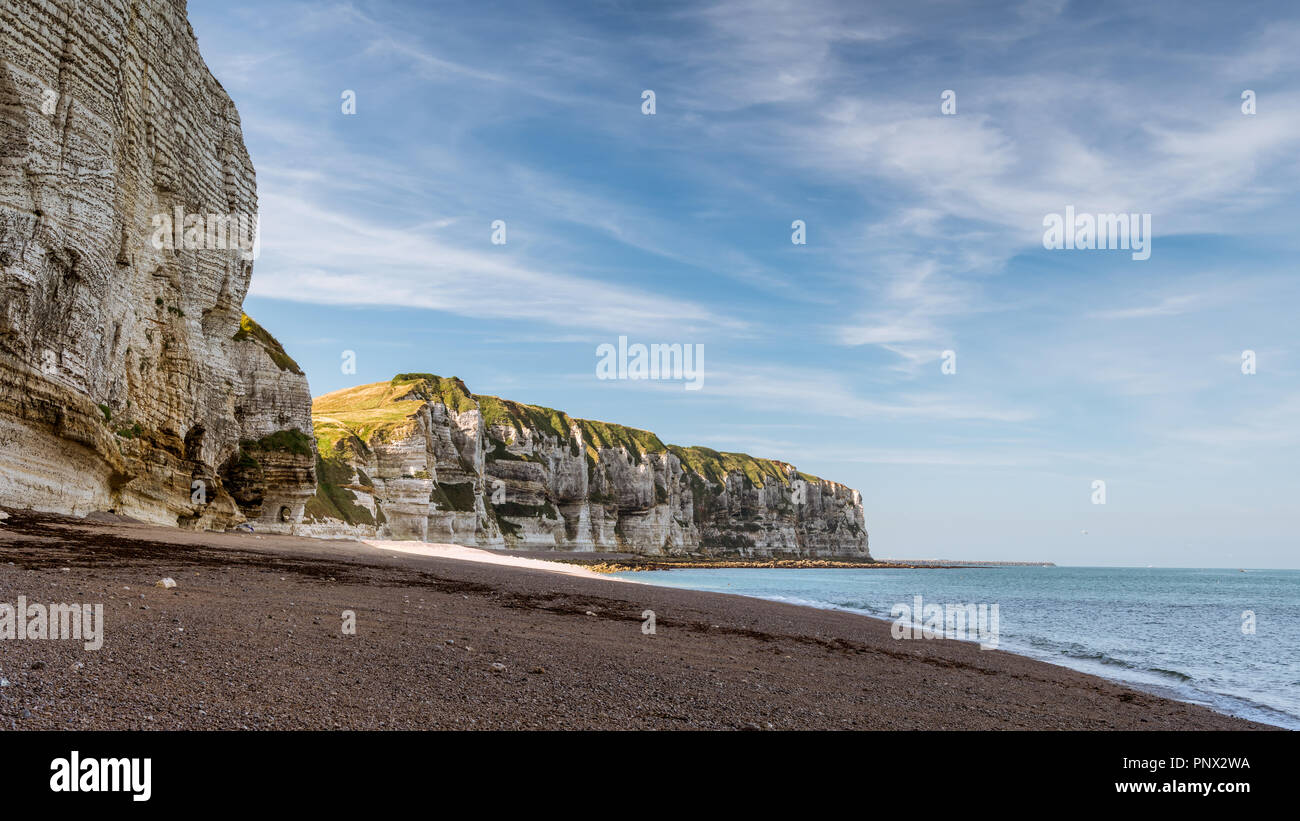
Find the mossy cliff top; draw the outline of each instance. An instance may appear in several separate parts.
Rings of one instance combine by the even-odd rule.
[[[605,422],[572,417],[562,411],[486,395],[472,395],[461,380],[422,373],[399,374],[391,380],[336,391],[313,399],[313,419],[319,449],[323,455],[392,440],[408,434],[415,427],[412,418],[427,401],[441,401],[449,410],[461,413],[478,409],[487,430],[510,428],[519,436],[528,431],[563,442],[576,442],[572,431],[579,430],[588,459],[596,460],[600,449],[624,447],[638,463],[643,455],[674,453],[686,470],[719,485],[731,471],[739,472],[760,488],[770,479],[788,485],[794,467],[784,462],[753,457],[743,453],[721,452],[703,447],[684,447],[664,444],[653,432]],[[821,481],[818,477],[798,472],[797,477],[810,482]]]
[[[386,441],[404,434],[413,428],[412,416],[425,404],[426,397],[411,397],[410,383],[396,379],[389,382],[374,383],[341,390],[315,398],[312,407],[312,417],[319,452],[326,456],[338,450],[369,446],[372,441]]]
[[[305,375],[294,359],[287,354],[281,344],[266,330],[246,314],[241,314],[240,327],[233,337],[234,341],[254,341],[262,346],[281,370],[289,371],[298,375]]]

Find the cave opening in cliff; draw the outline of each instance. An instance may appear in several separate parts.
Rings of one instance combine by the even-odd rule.
[[[201,461],[201,456],[205,431],[204,427],[200,424],[194,424],[186,434],[184,438],[184,454],[186,459],[192,461]]]

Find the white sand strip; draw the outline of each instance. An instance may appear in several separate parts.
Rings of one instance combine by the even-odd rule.
[[[365,544],[379,549],[418,555],[517,567],[613,581],[627,582],[628,580],[594,572],[578,565],[497,554],[484,550],[454,544],[383,540],[365,540]]]

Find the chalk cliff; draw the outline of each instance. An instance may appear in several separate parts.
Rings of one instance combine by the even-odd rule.
[[[390,381],[355,387],[318,397],[313,405],[320,485],[297,532],[450,542],[476,546],[672,554],[867,558],[869,548],[860,493],[846,486],[804,474],[786,463],[695,447],[670,446],[648,431],[571,417],[560,411],[470,393],[461,380],[425,374],[401,374]]]
[[[155,523],[221,528],[252,518],[271,530],[290,528],[315,488],[308,387],[302,372],[266,332],[241,314],[252,268],[249,222],[257,208],[254,174],[233,102],[204,65],[182,0],[1,1],[0,12],[0,504],[76,514],[108,509]]]

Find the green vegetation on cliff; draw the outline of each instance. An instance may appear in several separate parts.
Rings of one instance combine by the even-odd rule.
[[[285,351],[281,344],[268,332],[246,314],[241,314],[240,327],[233,337],[234,341],[254,341],[260,344],[267,352],[280,369],[299,375],[305,374],[296,362]]]
[[[784,462],[706,448],[667,445],[652,432],[616,424],[572,417],[562,411],[486,395],[473,395],[459,378],[447,378],[425,373],[402,373],[390,380],[341,390],[314,399],[313,416],[318,445],[323,454],[395,440],[414,431],[414,416],[428,401],[438,401],[456,414],[478,410],[487,433],[488,460],[528,461],[526,456],[509,452],[501,436],[510,441],[529,433],[569,444],[574,457],[585,451],[589,465],[594,466],[602,449],[624,448],[636,465],[648,454],[674,453],[689,474],[713,485],[723,484],[728,473],[739,472],[751,486],[764,487],[770,480],[788,486],[794,468]],[[796,475],[807,482],[820,482],[817,477],[801,472]]]
[[[626,448],[636,464],[640,464],[642,457],[649,453],[665,453],[667,448],[654,433],[620,425],[571,417],[567,413],[542,406],[529,405],[493,396],[476,395],[485,426],[489,428],[500,426],[512,428],[520,436],[527,430],[533,430],[562,442],[570,442],[575,456],[579,454],[579,441],[573,435],[574,428],[579,431],[589,459],[594,462],[600,449],[622,447]],[[513,458],[508,455],[497,458]]]
[[[308,500],[304,509],[304,515],[311,520],[338,519],[351,524],[375,525],[375,519],[367,508],[357,504],[355,489],[373,493],[373,488],[350,484],[353,472],[342,458],[323,458],[318,455],[316,463],[317,487],[315,496]]]
[[[415,429],[414,415],[425,405],[426,397],[411,397],[414,380],[375,383],[338,391],[313,399],[313,420],[319,447],[324,452],[332,451],[342,442],[355,438],[364,447],[369,448],[372,442],[389,442],[407,434]]]
[[[668,448],[654,433],[620,425],[591,420],[580,419],[576,421],[581,429],[589,458],[595,459],[599,448],[610,448],[623,447],[628,450],[636,464],[640,464],[642,456],[653,453],[657,454],[666,453]]]
[[[727,472],[740,471],[754,486],[763,487],[769,479],[788,485],[788,472],[793,467],[783,462],[752,457],[747,454],[720,452],[705,447],[684,447],[667,445],[653,432],[611,423],[571,417],[566,413],[545,407],[525,404],[493,396],[475,395],[486,427],[500,426],[512,428],[521,436],[527,428],[552,437],[560,441],[571,441],[576,450],[578,443],[570,432],[576,428],[580,433],[589,461],[595,463],[601,449],[624,447],[637,465],[646,454],[674,453],[686,470],[715,484],[724,483]],[[504,447],[498,446],[494,456],[499,459],[519,458],[503,453]],[[808,474],[799,473],[805,481],[816,482],[821,480]]]
[[[445,502],[447,509],[464,512],[471,512],[475,510],[475,496],[473,483],[437,483],[434,495],[441,494],[439,501]]]
[[[485,427],[503,426],[510,427],[520,434],[529,428],[563,441],[570,438],[571,420],[563,412],[540,406],[527,405],[493,396],[475,396]]]
[[[426,373],[406,373],[396,375],[388,384],[397,392],[406,394],[403,398],[424,401],[440,400],[449,409],[459,413],[476,409],[475,399],[461,380],[456,377],[446,378]]]
[[[668,449],[677,456],[685,469],[716,484],[724,483],[726,474],[734,471],[742,474],[755,487],[764,487],[768,479],[773,479],[783,484],[789,484],[787,472],[793,467],[786,463],[773,460],[753,457],[743,453],[721,452],[700,446],[686,447],[672,445]],[[807,474],[799,473],[800,477],[808,481],[815,482],[820,480]]]
[[[323,454],[336,455],[360,455],[366,452],[366,446],[345,424],[326,417],[313,416],[313,425],[318,451]]]
[[[427,402],[439,401],[450,410],[459,413],[476,410],[478,405],[461,380],[422,373],[399,374],[388,382],[374,383],[336,391],[313,399],[312,411],[317,440],[323,450],[332,450],[341,443],[353,447],[359,444],[367,449],[374,443],[392,442],[415,431],[414,417]]]
[[[241,449],[248,451],[285,452],[306,456],[312,456],[312,439],[307,434],[295,429],[285,429],[268,435],[256,440],[245,440],[241,442]]]
[[[560,518],[557,510],[549,501],[539,505],[507,502],[492,505],[493,509],[497,516],[508,516],[516,518],[543,518],[556,520]]]

